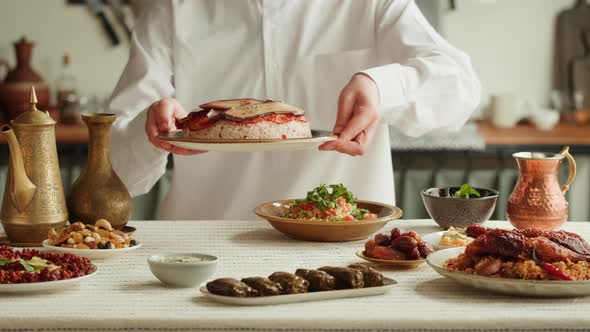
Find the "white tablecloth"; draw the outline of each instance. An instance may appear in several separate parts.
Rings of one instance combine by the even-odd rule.
[[[126,256],[96,262],[100,269],[97,276],[72,289],[56,293],[28,295],[0,295],[0,331],[62,331],[119,331],[128,329],[138,331],[204,331],[208,330],[273,331],[321,330],[328,331],[492,331],[590,331],[590,298],[562,299],[543,299],[511,297],[487,293],[457,285],[439,275],[425,264],[414,270],[388,270],[383,273],[400,283],[388,295],[372,297],[260,307],[235,307],[210,302],[200,295],[197,289],[174,289],[163,286],[150,272],[145,259],[150,254],[166,252],[196,252],[213,254],[220,258],[216,277],[264,276],[276,271],[293,271],[299,267],[316,268],[323,265],[345,265],[359,261],[354,254],[364,243],[313,243],[290,240],[274,230],[263,221],[250,222],[236,221],[142,221],[130,223],[139,229],[134,236],[143,242],[143,247]],[[438,230],[431,221],[405,221],[391,222],[385,229],[396,227],[410,228],[423,233]],[[571,222],[565,228],[590,238],[590,223]],[[507,224],[489,223],[494,226]]]

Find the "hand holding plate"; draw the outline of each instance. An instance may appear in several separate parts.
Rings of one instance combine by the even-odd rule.
[[[167,142],[158,139],[157,137],[160,133],[164,133],[176,130],[175,120],[186,117],[188,113],[174,98],[163,98],[150,106],[147,112],[147,116],[145,130],[148,138],[153,145],[168,152],[183,155],[189,155],[205,153],[206,151],[184,149],[184,148],[177,147]]]
[[[376,85],[371,78],[364,74],[356,74],[344,88],[339,97],[337,118],[333,133],[339,136],[338,140],[331,142],[324,143],[319,150],[334,150],[354,156],[362,155],[366,153],[374,137],[379,120],[379,93]]]

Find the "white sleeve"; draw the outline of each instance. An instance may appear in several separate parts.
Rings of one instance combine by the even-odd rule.
[[[479,103],[481,92],[481,85],[472,67],[469,57],[446,42],[429,24],[412,0],[391,0],[382,2],[383,6],[377,10],[376,24],[378,53],[382,59],[392,59],[390,64],[368,69],[363,72],[372,78],[379,90],[382,119],[389,124],[395,126],[407,135],[416,137],[428,132],[443,130],[457,130],[462,127]]]
[[[109,107],[111,112],[117,115],[117,119],[113,126],[111,133],[111,156],[113,167],[127,187],[132,196],[136,196],[148,192],[164,173],[166,166],[168,153],[153,146],[149,141],[145,132],[146,110],[151,104],[160,99],[174,94],[172,53],[173,24],[171,3],[167,1],[157,1],[136,23],[131,40],[130,57],[111,98]]]

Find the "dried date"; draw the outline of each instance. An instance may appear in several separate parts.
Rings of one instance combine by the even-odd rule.
[[[391,239],[388,235],[379,233],[375,235],[374,239],[377,245],[387,246],[391,243]]]
[[[425,258],[434,251],[433,247],[429,244],[424,242],[423,243],[418,245],[418,247],[417,247],[422,257]]]
[[[408,236],[403,235],[394,239],[391,243],[391,247],[398,250],[406,253],[412,250],[418,246],[418,242],[415,238]]]
[[[391,260],[406,260],[406,255],[402,252],[387,246],[375,246],[366,251],[367,256],[374,258],[380,259]]]

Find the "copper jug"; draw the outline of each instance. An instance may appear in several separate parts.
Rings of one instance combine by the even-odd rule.
[[[13,44],[16,56],[16,64],[14,68],[10,68],[7,61],[0,59],[0,66],[4,66],[6,70],[6,75],[3,82],[0,80],[0,108],[4,113],[4,120],[9,121],[21,114],[28,111],[29,105],[30,86],[35,84],[38,101],[37,108],[46,109],[49,105],[50,94],[48,86],[44,83],[42,78],[30,65],[34,43],[23,37],[18,41]]]
[[[565,195],[576,174],[576,164],[574,158],[569,152],[567,145],[560,153],[522,152],[512,154],[517,162],[519,170],[519,177],[516,185],[508,200],[507,211],[507,218],[513,226],[520,229],[525,228],[537,228],[545,230],[552,230],[557,229],[566,222],[568,215],[568,204]],[[558,168],[565,157],[569,163],[569,177],[563,186],[558,183]]]
[[[1,222],[12,245],[21,246],[39,246],[46,237],[50,228],[63,226],[67,221],[68,217],[58,161],[55,134],[55,122],[47,112],[39,111],[36,106],[37,100],[34,88],[31,88],[30,111],[23,113],[7,125],[2,127],[2,133],[8,142],[10,153],[10,161],[0,217]]]
[[[110,128],[116,118],[115,114],[99,113],[95,114],[82,115],[82,119],[89,129],[89,144],[87,164],[77,180],[73,183],[67,198],[67,205],[71,220],[94,224],[99,219],[107,219],[113,227],[120,229],[124,227],[130,218],[133,203],[127,188],[112,168],[110,157],[110,144],[109,140]]]

